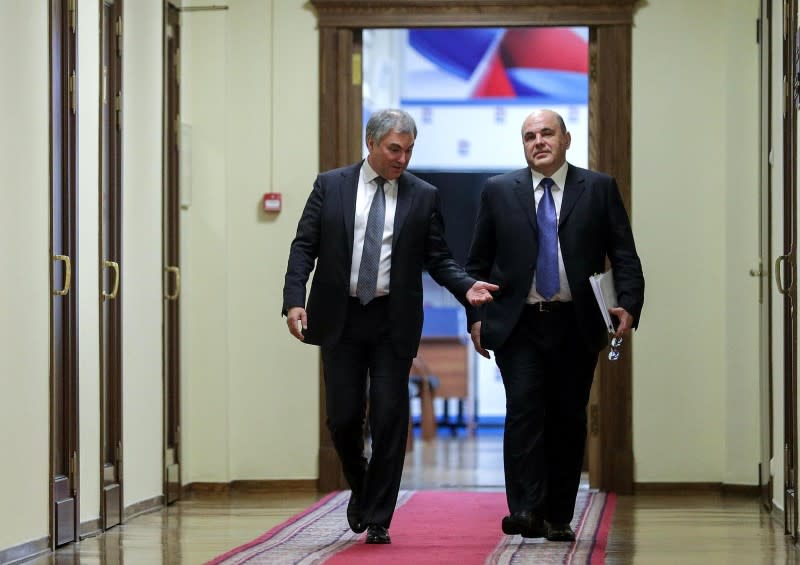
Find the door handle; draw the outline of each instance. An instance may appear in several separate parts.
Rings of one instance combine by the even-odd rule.
[[[103,298],[105,300],[111,300],[116,299],[118,292],[120,279],[119,264],[113,261],[105,260],[103,263],[104,268],[109,267],[113,270],[115,275],[113,287],[111,293],[102,292]]]
[[[164,268],[165,274],[166,276],[170,273],[174,273],[175,282],[174,293],[170,293],[167,291],[163,297],[167,300],[175,300],[179,297],[181,289],[181,277],[180,268],[175,266],[168,266]],[[169,281],[168,276],[164,287],[168,289]]]
[[[64,285],[61,290],[53,290],[52,295],[65,296],[68,294],[71,287],[71,262],[69,256],[63,255],[54,255],[53,260],[59,261],[63,261],[65,264],[65,270]]]
[[[793,281],[789,282],[788,286],[784,287],[782,283],[783,277],[780,266],[783,262],[788,262],[790,258],[789,255],[781,255],[776,258],[775,265],[775,273],[776,279],[777,289],[779,293],[784,295],[788,294],[792,286]]]

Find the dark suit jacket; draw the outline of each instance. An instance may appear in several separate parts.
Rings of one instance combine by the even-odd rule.
[[[589,282],[590,275],[605,271],[607,256],[614,271],[614,280],[620,306],[626,309],[634,318],[634,328],[638,325],[644,298],[644,280],[628,217],[614,179],[607,175],[568,165],[559,219],[559,239],[566,272],[581,332],[588,348],[599,351],[608,344],[608,334]],[[519,319],[532,284],[538,251],[538,232],[531,172],[527,168],[488,179],[482,193],[476,228],[467,265],[469,275],[500,285],[494,301],[478,309],[468,308],[468,324],[481,320],[481,345],[488,349],[496,349],[504,343]]]
[[[317,345],[335,344],[340,337],[346,318],[353,245],[356,198],[361,163],[319,174],[299,222],[296,236],[291,245],[284,288],[283,313],[293,306],[306,306],[308,324],[304,341]],[[395,352],[402,357],[415,357],[420,339],[423,320],[422,297],[422,272],[425,267],[434,279],[449,290],[465,305],[465,293],[475,283],[453,259],[443,237],[444,231],[438,192],[435,187],[409,173],[405,173],[399,178],[392,244],[389,302],[389,313]],[[306,305],[306,283],[316,260],[316,267]]]

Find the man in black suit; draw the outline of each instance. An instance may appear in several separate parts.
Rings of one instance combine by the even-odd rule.
[[[409,415],[408,380],[410,367],[418,349],[423,324],[422,291],[422,268],[464,304],[479,305],[493,300],[490,293],[499,287],[471,278],[453,259],[446,244],[437,188],[406,172],[417,133],[413,118],[402,110],[381,110],[372,115],[366,127],[367,159],[359,163],[318,175],[303,212],[291,247],[285,280],[283,310],[291,334],[301,341],[321,346],[326,394],[327,425],[352,492],[347,511],[349,526],[358,533],[368,530],[366,543],[391,543],[388,531],[398,494],[404,461]],[[364,455],[364,428],[368,387],[372,455],[368,463]],[[306,284],[312,268],[315,274],[306,304]]]
[[[629,221],[614,178],[567,164],[566,154],[572,140],[561,116],[551,110],[530,113],[522,125],[522,140],[528,168],[490,178],[485,184],[467,265],[468,274],[500,285],[493,302],[479,308],[467,308],[470,331],[475,349],[486,358],[493,349],[504,382],[507,409],[504,436],[504,464],[507,500],[510,514],[502,519],[502,530],[509,535],[520,534],[525,537],[545,537],[554,541],[572,541],[576,537],[570,526],[579,485],[586,433],[586,408],[599,351],[607,345],[608,332],[590,285],[589,276],[604,271],[609,258],[620,306],[611,310],[619,338],[637,326],[643,303],[644,280]]]

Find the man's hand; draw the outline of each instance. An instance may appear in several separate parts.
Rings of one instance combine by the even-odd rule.
[[[623,308],[618,307],[614,308],[610,308],[609,312],[619,320],[616,328],[615,337],[622,337],[630,332],[633,322],[633,317]]]
[[[491,359],[491,356],[489,352],[481,346],[480,336],[481,322],[479,321],[473,324],[470,329],[470,333],[473,344],[476,351],[482,356],[488,359]]]
[[[493,299],[491,293],[500,289],[497,285],[481,281],[476,281],[466,293],[466,297],[469,303],[473,306],[478,306],[492,301]]]
[[[304,341],[304,336],[301,331],[307,329],[307,317],[305,309],[302,307],[291,307],[287,313],[287,325],[290,333],[296,338],[301,341]]]

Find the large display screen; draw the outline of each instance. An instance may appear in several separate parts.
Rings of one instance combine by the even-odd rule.
[[[401,107],[416,117],[419,133],[411,165],[412,169],[438,171],[500,171],[516,169],[525,165],[519,129],[525,117],[536,108],[552,108],[563,116],[574,141],[567,158],[577,166],[586,166],[588,159],[588,28],[537,27],[533,28],[478,28],[383,30],[366,30],[364,34],[364,119],[376,108]]]

